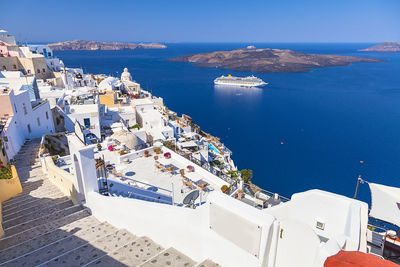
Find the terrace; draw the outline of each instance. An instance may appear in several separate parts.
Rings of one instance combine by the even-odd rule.
[[[111,195],[134,198],[168,204],[181,206],[188,203],[184,202],[185,197],[190,193],[194,191],[198,191],[199,195],[192,204],[201,205],[206,199],[209,192],[216,190],[220,190],[221,186],[227,185],[224,181],[172,151],[163,146],[163,153],[157,154],[153,151],[153,148],[149,148],[124,155],[120,155],[120,147],[117,146],[110,151],[109,149],[102,150],[95,153],[95,159],[104,159],[105,166],[108,174],[107,180],[108,191]]]

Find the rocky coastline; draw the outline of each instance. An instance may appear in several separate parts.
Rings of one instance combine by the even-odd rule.
[[[345,66],[355,62],[383,62],[382,60],[371,58],[334,55],[308,54],[291,50],[275,49],[239,49],[230,51],[219,51],[208,53],[189,55],[168,59],[169,61],[194,63],[194,66],[227,69],[237,71],[250,71],[258,73],[273,72],[307,72],[314,68],[319,68],[331,66]]]
[[[146,49],[163,49],[167,47],[166,45],[157,43],[131,43],[109,42],[101,42],[93,41],[79,40],[70,41],[60,42],[48,44],[50,48],[57,51],[68,50],[76,50],[74,51],[81,50],[125,50]]]
[[[400,52],[400,42],[383,42],[376,45],[363,49],[358,50],[358,51],[369,52]]]

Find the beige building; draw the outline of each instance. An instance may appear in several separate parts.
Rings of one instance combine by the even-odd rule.
[[[2,34],[4,35],[0,35],[0,41],[5,45],[2,45],[3,49],[7,49],[7,57],[4,53],[0,55],[0,71],[20,71],[26,75],[34,75],[37,79],[41,79],[46,80],[55,78],[54,73],[49,69],[47,65],[46,58],[41,54],[35,54],[30,51],[29,47],[25,46],[17,46],[14,36],[10,35],[6,35]]]

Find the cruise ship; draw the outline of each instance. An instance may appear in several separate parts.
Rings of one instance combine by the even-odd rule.
[[[229,74],[228,76],[222,76],[215,79],[214,82],[215,85],[233,86],[246,87],[259,87],[267,85],[267,83],[260,79],[252,75],[253,76],[243,77],[235,77]]]

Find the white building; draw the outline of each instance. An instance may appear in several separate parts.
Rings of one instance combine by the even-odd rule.
[[[22,88],[15,87],[13,88],[8,85],[0,85],[0,115],[7,118],[7,122],[4,127],[2,135],[7,156],[9,160],[13,159],[24,143],[26,139],[31,139],[40,138],[45,134],[55,132],[54,127],[53,119],[49,104],[47,100],[39,101],[31,101],[29,93],[30,92]]]
[[[132,104],[136,110],[137,122],[141,127],[145,129],[151,139],[150,142],[154,142],[158,140],[163,141],[169,140],[174,138],[174,131],[172,127],[168,126],[168,119],[162,115],[160,111],[156,107],[154,103],[148,97],[143,99],[136,99],[132,100]]]
[[[122,85],[121,80],[120,82],[117,78],[111,77],[107,77],[99,83],[98,88],[99,92],[104,92],[118,90],[122,89],[123,86]]]
[[[19,88],[19,90],[28,91],[29,93],[30,98],[32,101],[36,101],[40,99],[40,96],[38,88],[37,81],[35,76],[27,76],[22,74],[22,72],[18,71],[3,71],[1,72],[0,73],[0,84],[7,84],[11,88]]]
[[[75,94],[67,95],[63,98],[59,100],[60,106],[64,113],[65,129],[70,132],[74,132],[74,125],[77,120],[83,128],[88,131],[94,134],[101,139],[100,109],[100,102],[97,94],[89,93],[84,93],[77,90]]]
[[[123,84],[124,89],[130,94],[135,95],[140,95],[141,93],[141,89],[140,84],[132,80],[132,77],[130,73],[127,68],[124,68],[124,70],[122,74],[121,75],[121,81]]]

